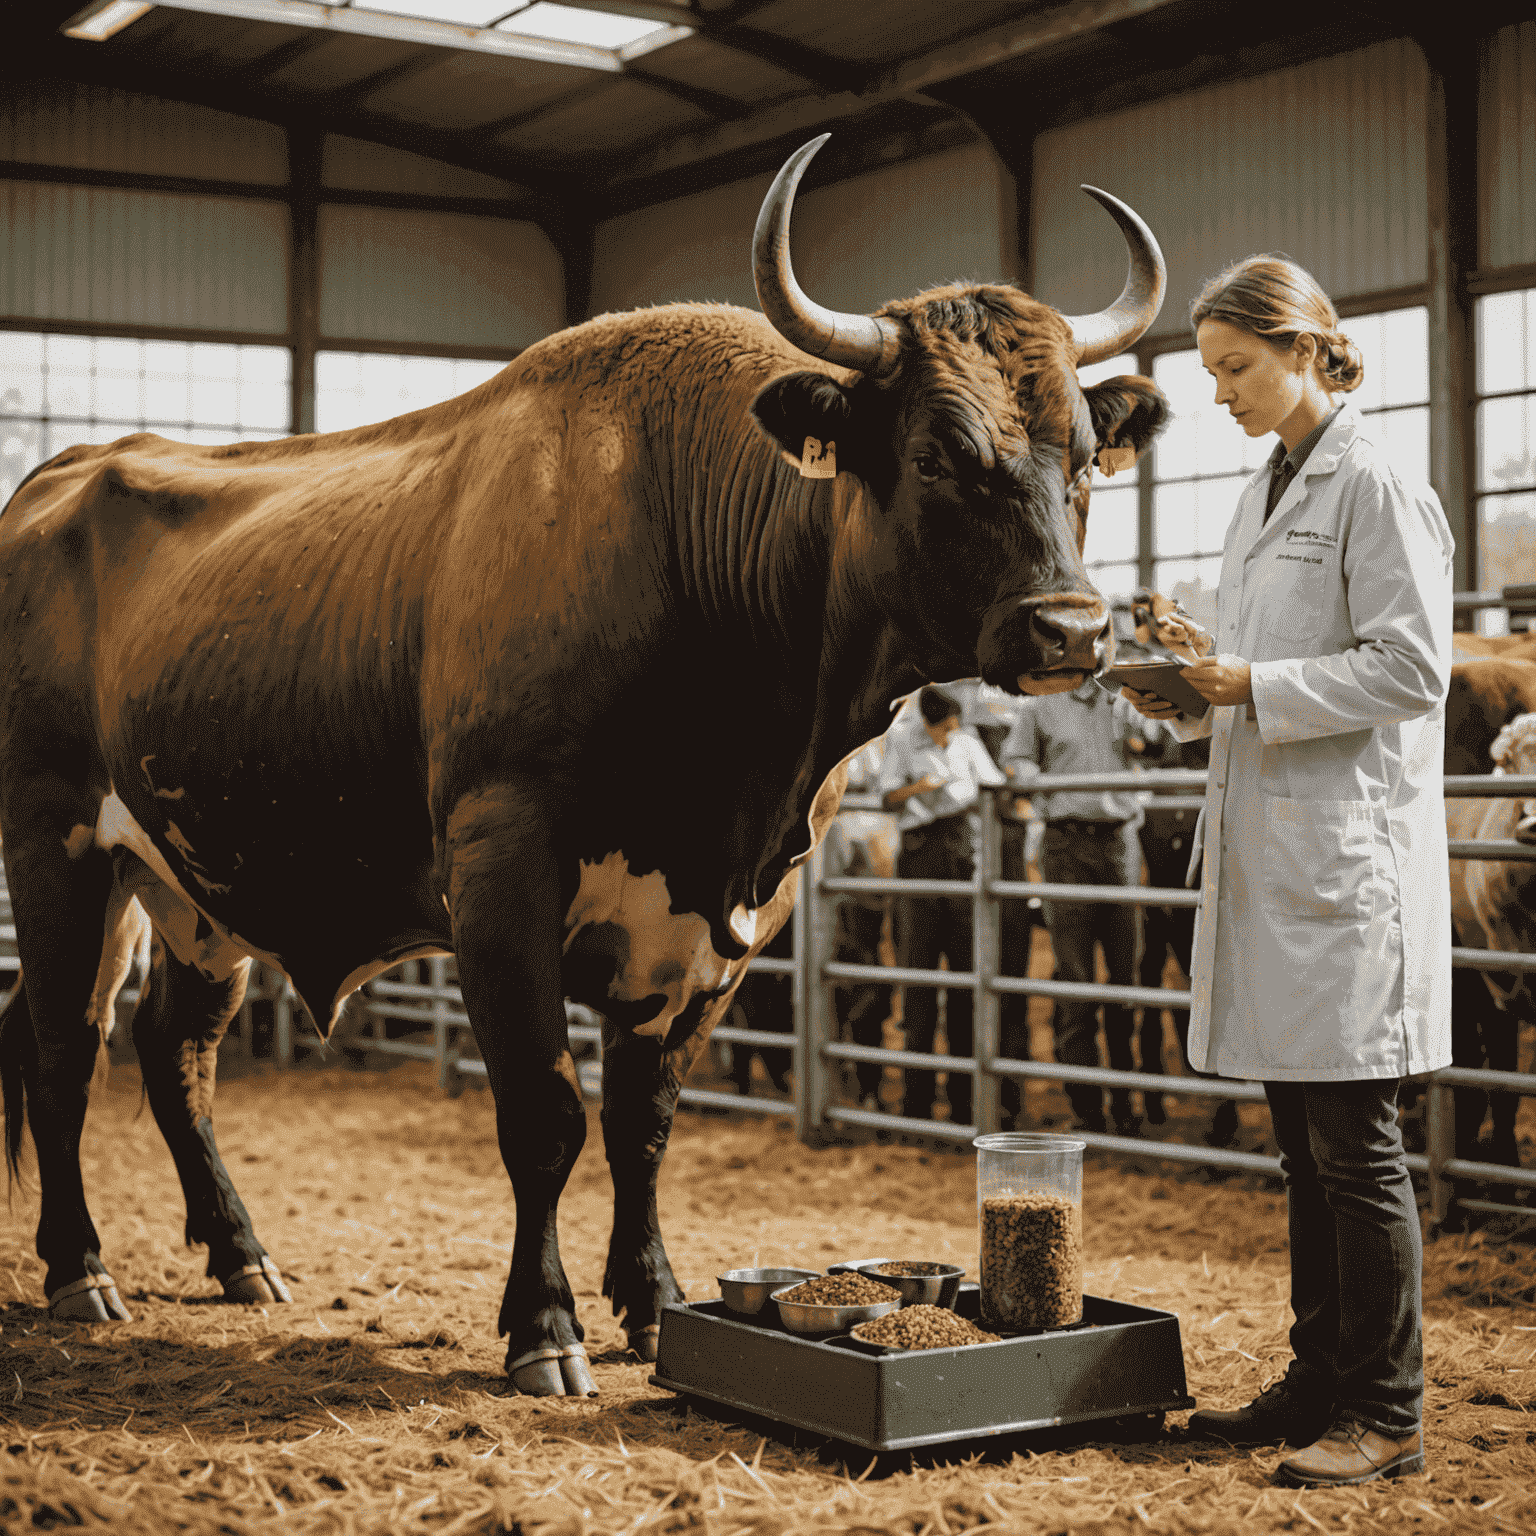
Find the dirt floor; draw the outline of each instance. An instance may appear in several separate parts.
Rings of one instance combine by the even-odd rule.
[[[141,1101],[136,1067],[119,1063],[91,1108],[82,1161],[105,1253],[136,1321],[93,1328],[49,1321],[32,1244],[36,1201],[17,1193],[0,1246],[0,1531],[78,1527],[129,1532],[705,1533],[711,1536],[831,1531],[953,1536],[963,1532],[1529,1531],[1536,1528],[1536,1261],[1515,1228],[1439,1237],[1426,1248],[1428,1475],[1396,1484],[1302,1494],[1272,1484],[1278,1450],[1238,1451],[1187,1438],[1181,1412],[1143,1444],[1079,1436],[877,1459],[761,1434],[762,1425],[720,1423],[650,1384],[599,1294],[612,1198],[596,1120],[560,1212],[562,1241],[602,1396],[557,1402],[509,1395],[494,1327],[515,1219],[485,1091],[445,1101],[422,1064],[375,1071],[305,1067],[286,1075],[258,1068],[220,1087],[219,1141],[262,1236],[293,1282],[292,1307],[225,1306],[180,1237],[183,1212],[172,1163]],[[745,1115],[681,1115],[661,1182],[661,1210],[672,1261],[691,1299],[716,1295],[714,1276],[728,1267],[779,1262],[818,1268],[843,1258],[887,1254],[977,1264],[971,1155],[875,1142],[808,1151],[782,1123]],[[1149,1157],[1140,1164],[1093,1158],[1086,1176],[1087,1289],[1179,1314],[1190,1391],[1202,1405],[1236,1406],[1285,1367],[1287,1314],[1282,1196],[1256,1182],[1180,1172]],[[1245,1108],[1243,1146],[1262,1145],[1264,1126]]]

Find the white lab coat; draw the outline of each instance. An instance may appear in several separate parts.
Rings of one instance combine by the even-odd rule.
[[[1255,705],[1213,708],[1199,721],[1170,722],[1180,739],[1212,735],[1200,907],[1194,944],[1189,1055],[1194,1066],[1230,1077],[1282,1081],[1335,1081],[1401,1077],[1450,1063],[1450,916],[1442,776],[1444,705],[1451,663],[1453,539],[1434,491],[1399,477],[1357,411],[1347,405],[1333,421],[1264,524],[1268,466],[1246,485],[1224,545],[1214,649],[1250,660]]]

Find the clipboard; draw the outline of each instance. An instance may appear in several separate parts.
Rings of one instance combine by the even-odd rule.
[[[1121,687],[1129,687],[1139,692],[1151,692],[1175,705],[1189,718],[1202,718],[1210,706],[1209,701],[1199,694],[1180,674],[1188,664],[1179,658],[1167,661],[1131,662],[1114,665],[1098,676],[1097,681],[1111,692],[1118,692]]]

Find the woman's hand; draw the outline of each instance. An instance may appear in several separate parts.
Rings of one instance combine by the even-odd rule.
[[[1146,718],[1155,719],[1176,719],[1182,717],[1182,711],[1175,705],[1151,692],[1140,692],[1127,686],[1122,688],[1121,696]]]
[[[1186,666],[1182,674],[1196,690],[1211,703],[1222,706],[1248,704],[1253,702],[1250,664],[1238,655],[1224,654],[1202,657]]]

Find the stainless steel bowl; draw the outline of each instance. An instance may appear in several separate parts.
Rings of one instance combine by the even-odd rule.
[[[728,1271],[716,1277],[722,1298],[731,1311],[746,1316],[758,1314],[766,1304],[771,1293],[820,1276],[821,1271],[793,1268],[745,1268]]]
[[[902,1305],[931,1304],[954,1310],[964,1272],[963,1266],[924,1260],[887,1260],[871,1261],[861,1265],[858,1272],[880,1283],[896,1288],[902,1293]],[[896,1263],[919,1264],[933,1272],[914,1275],[891,1274],[883,1272],[881,1266]]]
[[[845,1333],[855,1325],[900,1309],[901,1300],[859,1305],[820,1305],[795,1302],[784,1299],[784,1292],[794,1287],[787,1286],[772,1295],[786,1329],[799,1334],[818,1335]]]

